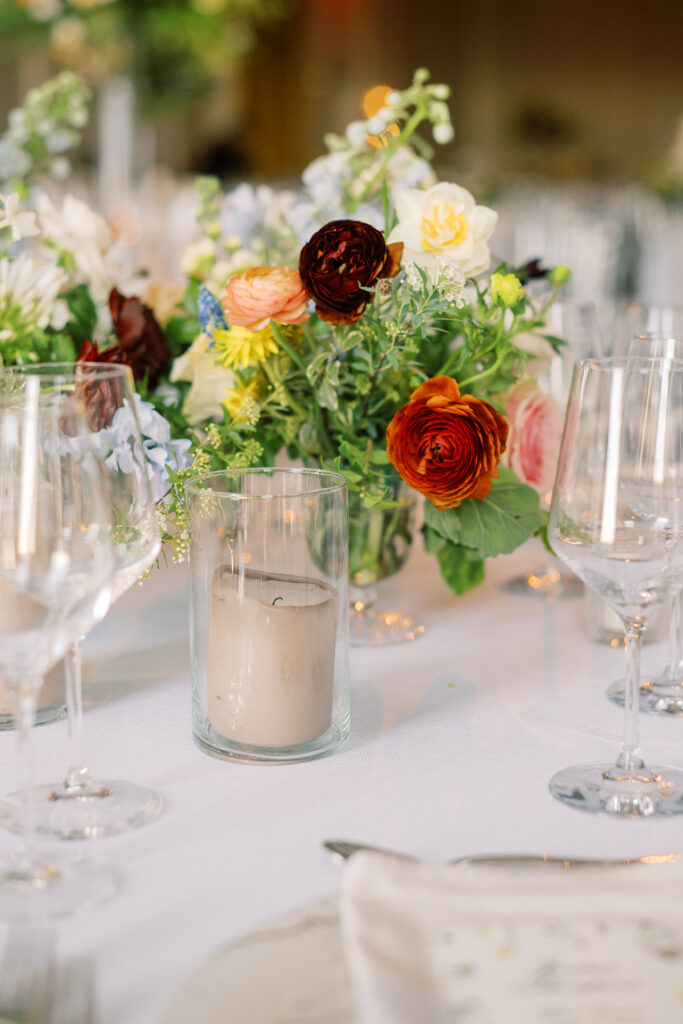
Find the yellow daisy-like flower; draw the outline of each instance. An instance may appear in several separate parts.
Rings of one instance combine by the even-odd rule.
[[[277,353],[279,348],[269,325],[255,333],[242,326],[234,326],[227,330],[215,330],[214,335],[216,351],[216,360],[225,366],[237,369],[242,369],[259,364],[265,361],[269,355]]]
[[[229,414],[232,421],[236,423],[248,421],[253,414],[255,405],[257,409],[257,396],[259,389],[259,381],[255,379],[246,384],[239,382],[232,388],[226,391],[226,396],[223,403]]]

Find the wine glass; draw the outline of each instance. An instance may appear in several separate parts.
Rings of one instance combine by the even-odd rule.
[[[683,335],[683,307],[654,305],[631,302],[622,312],[621,316],[614,326],[614,342],[611,354],[615,356],[634,354],[634,339],[660,336],[677,337]]]
[[[640,710],[645,713],[666,716],[683,715],[683,652],[681,633],[681,615],[682,595],[680,590],[671,595],[668,605],[668,653],[667,664],[661,672],[640,682],[639,693]],[[683,358],[683,333],[675,333],[652,331],[639,334],[631,338],[626,353],[629,357]],[[618,705],[624,705],[624,680],[620,679],[611,684],[607,690],[608,698]],[[660,322],[666,318],[664,309],[661,316],[649,317],[649,322]],[[673,322],[675,310],[669,310],[669,320]],[[683,329],[683,315],[679,322]]]
[[[683,813],[683,770],[646,765],[638,746],[640,644],[650,616],[672,594],[683,587],[683,362],[669,359],[621,358],[579,361],[574,372],[548,525],[548,538],[557,555],[616,611],[624,625],[626,662],[624,743],[615,764],[582,765],[560,771],[550,781],[553,796],[579,809],[616,815],[661,816]]]
[[[104,500],[103,465],[90,448],[85,406],[78,396],[56,392],[37,377],[13,384],[5,375],[0,378],[0,575],[4,597],[0,611],[0,676],[11,695],[18,736],[22,797],[18,804],[24,845],[0,858],[0,916],[15,919],[58,916],[80,910],[114,893],[117,876],[108,868],[73,855],[35,848],[31,744],[37,696],[43,676],[55,665],[75,638],[86,633],[107,612],[114,566],[111,513]]]
[[[603,341],[595,303],[569,299],[557,301],[545,311],[546,325],[540,333],[563,340],[565,344],[559,352],[555,352],[548,343],[546,352],[528,363],[528,372],[537,378],[540,389],[551,396],[564,414],[568,396],[573,365],[576,360],[592,356],[598,357],[603,354]],[[556,598],[578,597],[581,591],[580,584],[572,574],[561,570],[558,560],[546,552],[546,561],[531,570],[505,581],[500,588],[506,592],[525,597]],[[542,508],[549,509],[551,488],[539,495]]]
[[[116,600],[151,566],[160,549],[160,535],[143,443],[136,410],[138,402],[130,369],[126,366],[97,363],[36,364],[13,371],[20,377],[36,378],[59,393],[75,393],[84,397],[92,443],[103,464],[106,501],[114,516],[114,556],[112,601]],[[62,838],[94,838],[117,834],[157,819],[163,808],[162,798],[151,789],[133,782],[92,778],[84,758],[82,736],[81,638],[75,638],[65,658],[67,707],[71,742],[70,764],[62,784],[45,784],[35,789],[35,828],[39,834]],[[15,831],[20,827],[20,809],[17,794],[0,801],[0,824]]]

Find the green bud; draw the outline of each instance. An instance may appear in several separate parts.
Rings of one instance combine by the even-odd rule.
[[[507,307],[512,307],[516,305],[524,295],[524,290],[518,278],[512,273],[505,275],[498,273],[493,273],[491,280],[491,295],[493,302],[499,305]]]
[[[558,265],[551,270],[548,276],[549,281],[554,285],[559,286],[567,284],[571,276],[571,271],[566,265]]]

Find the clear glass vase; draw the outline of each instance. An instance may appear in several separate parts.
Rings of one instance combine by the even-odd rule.
[[[414,640],[424,633],[424,628],[399,610],[378,608],[379,592],[378,583],[400,571],[410,553],[415,527],[417,507],[417,495],[401,478],[395,470],[389,468],[386,481],[391,488],[391,498],[400,503],[397,507],[385,509],[364,509],[358,494],[349,494],[349,564],[351,609],[350,640],[351,646],[377,646]]]
[[[187,488],[191,577],[191,640],[194,738],[201,749],[215,757],[246,762],[279,763],[302,761],[331,753],[344,742],[349,732],[347,484],[343,476],[318,469],[258,469],[212,472],[194,478]]]

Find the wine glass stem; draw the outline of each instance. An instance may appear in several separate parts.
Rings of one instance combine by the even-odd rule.
[[[672,684],[678,681],[680,669],[680,665],[683,654],[681,647],[681,628],[682,594],[680,590],[670,600],[669,611],[668,654],[668,661],[665,672],[666,676]]]
[[[640,621],[631,620],[625,623],[625,643],[626,671],[624,697],[625,716],[624,721],[624,741],[617,763],[618,768],[628,771],[636,771],[645,766],[639,747],[640,681],[640,657],[643,626]]]
[[[34,770],[32,732],[36,714],[36,696],[41,684],[39,680],[28,680],[22,683],[17,698],[17,711],[15,717],[19,750],[18,755],[20,776],[21,808],[21,827],[24,843],[23,855],[30,859],[35,843],[35,823]]]
[[[82,683],[82,637],[72,644],[65,658],[66,698],[70,743],[70,763],[65,780],[67,790],[86,787],[90,780],[83,752],[83,706]]]

